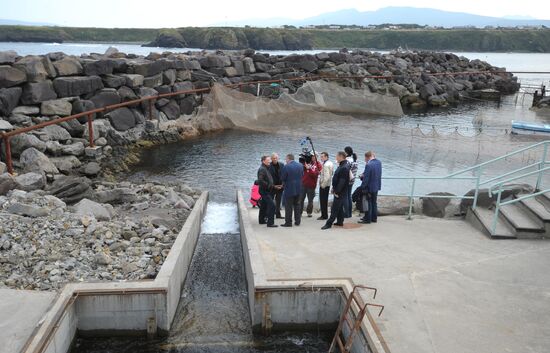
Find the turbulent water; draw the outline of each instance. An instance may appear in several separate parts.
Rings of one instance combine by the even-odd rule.
[[[202,230],[183,289],[171,330],[167,338],[154,340],[109,338],[110,339],[78,339],[72,353],[154,353],[161,352],[194,353],[209,352],[213,353],[298,352],[327,352],[331,336],[328,332],[282,333],[276,334],[266,337],[252,334],[248,304],[247,289],[237,216],[237,208],[235,203],[209,203],[206,215],[202,225]]]

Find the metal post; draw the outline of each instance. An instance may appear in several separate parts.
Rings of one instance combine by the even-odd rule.
[[[149,120],[152,120],[153,119],[152,112],[153,107],[152,104],[152,100],[151,98],[148,102],[149,108]]]
[[[4,135],[4,139],[6,150],[6,162],[8,173],[13,175],[14,173],[12,161],[11,150],[11,146],[10,142],[9,137]]]
[[[412,184],[410,197],[409,204],[408,220],[412,220],[412,215],[413,203],[414,197],[413,199],[415,188],[416,180],[417,179],[413,178]]]
[[[541,190],[540,187],[540,183],[541,185],[543,171],[542,171],[546,166],[546,161],[548,149],[548,143],[546,143],[545,145],[544,143],[544,148],[542,158],[540,163],[538,167],[539,171],[535,189],[537,191]]]
[[[258,83],[257,86],[257,96],[261,95],[260,94],[260,83]]]
[[[500,208],[500,204],[502,191],[502,184],[499,185],[499,186],[496,204],[495,215],[493,221],[491,233],[491,235],[496,235],[496,229],[499,212]]]
[[[479,192],[479,190],[480,180],[482,172],[482,168],[481,166],[476,169],[477,175],[476,184],[474,198],[472,208],[472,210],[476,210]]]
[[[89,146],[91,147],[95,147],[94,140],[93,123],[93,116],[92,114],[88,114],[87,119],[88,126],[89,142]]]

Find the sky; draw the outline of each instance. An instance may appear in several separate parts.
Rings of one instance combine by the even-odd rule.
[[[146,28],[200,26],[206,26],[218,23],[254,18],[281,18],[301,19],[337,10],[354,8],[361,11],[368,11],[390,6],[409,6],[434,8],[447,11],[464,12],[494,17],[513,16],[527,16],[539,19],[550,19],[550,0],[519,1],[515,0],[374,0],[340,0],[336,1],[314,0],[209,0],[205,2],[190,0],[59,0],[0,0],[0,19],[53,23],[62,26],[95,27],[133,27]]]

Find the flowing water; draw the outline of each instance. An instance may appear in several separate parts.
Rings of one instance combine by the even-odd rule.
[[[246,282],[237,213],[236,203],[216,203],[210,202],[202,225],[202,229],[182,292],[178,308],[168,337],[156,340],[111,338],[105,339],[78,339],[72,353],[155,353],[159,352],[188,353],[211,352],[215,353],[296,352],[326,352],[331,338],[330,332],[279,333],[266,337],[253,334],[251,329]]]

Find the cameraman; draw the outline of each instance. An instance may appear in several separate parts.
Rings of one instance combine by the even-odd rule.
[[[302,213],[304,209],[304,203],[307,195],[308,201],[306,211],[308,217],[312,217],[313,209],[313,201],[315,196],[318,178],[322,168],[321,162],[318,162],[317,157],[309,154],[305,154],[303,160],[304,174],[302,178],[302,188],[301,201]]]

